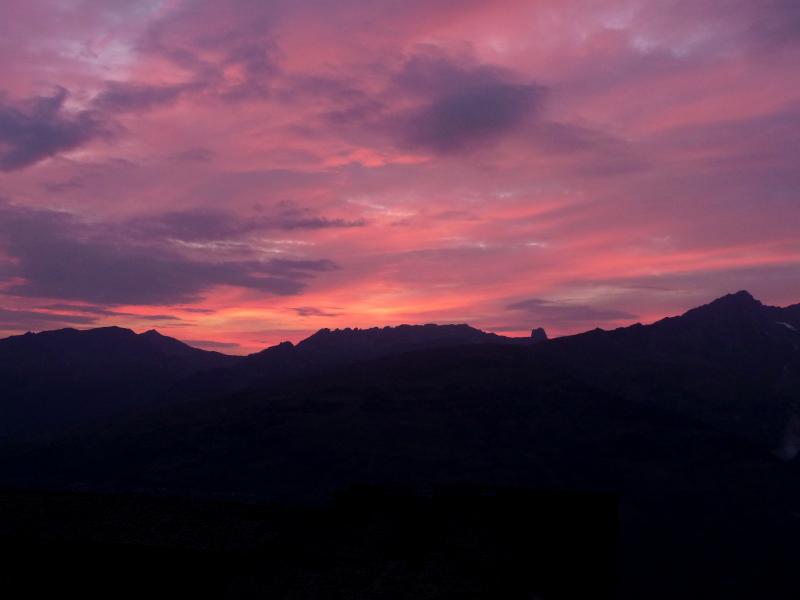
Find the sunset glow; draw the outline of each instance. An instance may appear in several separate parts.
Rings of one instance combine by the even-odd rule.
[[[652,321],[744,288],[766,303],[784,306],[800,300],[800,4],[792,0],[583,1],[579,0],[443,0],[101,1],[58,2],[9,0],[0,7],[0,336],[64,327],[124,326],[139,331],[153,328],[199,347],[241,355],[284,340],[298,341],[321,327],[366,327],[414,323],[463,323],[505,335],[526,335],[541,325],[551,336]]]

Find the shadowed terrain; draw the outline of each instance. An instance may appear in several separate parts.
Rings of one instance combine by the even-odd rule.
[[[421,497],[399,489],[353,488],[324,508],[272,506],[119,495],[0,493],[0,546],[14,551],[5,565],[3,581],[38,597],[74,589],[85,598],[107,598],[110,590],[119,598],[164,597],[221,598],[346,599],[488,598],[492,597],[568,599],[587,593],[596,598],[613,598],[616,500],[606,495],[479,488],[443,488]],[[50,576],[37,576],[45,566]]]
[[[408,491],[402,511],[441,486],[485,486],[600,494],[618,503],[619,529],[604,540],[616,539],[618,597],[754,597],[790,586],[800,520],[794,507],[800,486],[792,449],[797,442],[794,425],[800,382],[800,309],[767,307],[742,291],[676,317],[654,323],[551,340],[501,338],[463,326],[431,326],[360,330],[323,330],[297,345],[284,344],[238,360],[214,355],[209,369],[193,368],[159,388],[156,402],[98,428],[88,423],[49,441],[8,444],[0,456],[1,481],[9,489],[70,490],[115,495],[91,497],[90,505],[123,494],[143,494],[320,510],[345,490],[364,485]],[[564,586],[541,597],[569,597]],[[603,515],[594,524],[602,529]]]

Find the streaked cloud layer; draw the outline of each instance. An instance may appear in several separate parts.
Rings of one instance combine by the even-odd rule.
[[[0,335],[64,326],[125,325],[138,330],[151,327],[214,348],[244,352],[327,327],[463,321],[496,332],[524,334],[541,325],[553,335],[651,320],[745,287],[769,304],[800,302],[800,4],[792,0],[557,0],[436,0],[112,1],[39,2],[11,0],[0,8]]]

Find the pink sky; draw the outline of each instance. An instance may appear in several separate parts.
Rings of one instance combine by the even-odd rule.
[[[541,325],[553,336],[654,320],[744,288],[769,305],[800,302],[800,3],[793,0],[545,0],[481,2],[469,0],[82,1],[6,0],[0,11],[0,336],[70,326],[81,328],[114,324],[140,331],[152,328],[202,347],[243,354],[283,340],[296,341],[322,327],[464,322],[499,334],[524,335]]]

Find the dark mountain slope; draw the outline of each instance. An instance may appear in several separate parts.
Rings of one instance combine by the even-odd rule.
[[[233,367],[201,373],[172,390],[175,396],[191,399],[227,394],[251,388],[259,388],[295,378],[315,375],[343,366],[420,350],[482,344],[530,345],[539,342],[538,338],[510,338],[481,331],[464,324],[452,325],[437,325],[429,324],[363,329],[322,329],[295,345],[285,342],[248,356]]]
[[[46,361],[48,368],[67,371],[73,369],[112,367],[126,362],[130,363],[150,361],[155,357],[173,359],[189,359],[201,364],[214,365],[225,357],[219,353],[201,350],[152,330],[139,334],[127,329],[116,327],[105,327],[87,330],[65,329],[14,336],[0,340],[0,355],[6,360],[14,360],[17,367],[26,368],[41,368]]]
[[[408,353],[344,367],[320,375],[221,398],[174,405],[120,427],[47,447],[4,454],[0,468],[5,485],[118,492],[164,493],[255,501],[317,502],[353,484],[409,486],[419,491],[438,484],[463,483],[555,489],[599,490],[616,494],[620,501],[621,598],[717,597],[746,598],[780,590],[792,581],[800,523],[793,515],[800,485],[796,464],[775,460],[764,449],[699,421],[656,405],[619,398],[552,367],[530,348],[484,344]]]
[[[675,476],[674,485],[690,486],[675,465],[689,460],[702,464],[769,459],[765,451],[675,412],[618,398],[545,365],[526,348],[503,345],[475,345],[397,355],[222,398],[174,404],[117,428],[79,437],[52,447],[23,452],[0,464],[0,470],[17,483],[69,488],[77,483],[106,491],[157,490],[290,501],[323,499],[333,492],[354,483],[431,485],[463,482],[608,489],[618,489],[633,475],[637,486],[654,486]]]
[[[636,325],[611,331],[596,330],[574,336],[554,340],[532,350],[546,363],[611,393],[644,404],[667,407],[771,447],[780,445],[783,433],[800,397],[800,313],[796,306],[781,308],[764,306],[745,291],[722,298],[677,317],[667,318],[648,326]]]
[[[175,382],[201,370],[232,364],[237,358],[197,349],[152,330],[138,335],[127,329],[108,327],[83,331],[68,329],[16,336],[0,340],[0,389],[2,393],[0,404],[0,438],[7,440],[46,434],[63,432],[65,428],[93,422],[132,410],[152,406],[160,393]]]
[[[127,329],[108,327],[82,331],[66,329],[0,339],[0,389],[4,393],[0,404],[0,440],[11,441],[49,434],[57,435],[72,427],[91,423],[159,405],[224,395],[240,390],[313,375],[340,366],[421,349],[493,342],[512,344],[534,343],[530,338],[511,339],[483,332],[465,325],[404,326],[367,329],[322,330],[296,345],[286,342],[247,357],[235,357],[197,349],[152,330],[138,335]]]

